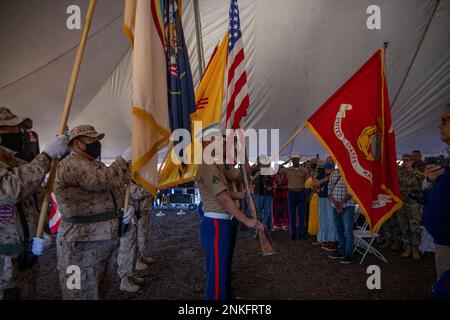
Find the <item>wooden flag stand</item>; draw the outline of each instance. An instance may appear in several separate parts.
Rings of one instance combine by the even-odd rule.
[[[78,78],[80,67],[91,23],[97,0],[90,0],[84,27],[76,55],[68,88],[63,112],[58,133],[60,135],[64,134],[71,108],[74,92]],[[36,237],[41,238],[43,234],[44,226],[48,209],[50,199],[53,188],[58,161],[58,159],[53,159],[51,165],[48,181],[44,196],[40,213],[38,226],[37,228]]]

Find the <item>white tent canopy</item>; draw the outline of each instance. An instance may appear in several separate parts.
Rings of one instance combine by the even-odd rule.
[[[284,143],[298,127],[362,65],[385,41],[389,41],[386,59],[386,70],[391,101],[393,117],[397,139],[397,150],[399,154],[419,149],[425,154],[436,154],[444,151],[445,145],[440,141],[438,127],[443,105],[450,101],[450,0],[387,0],[239,0],[251,95],[251,109],[246,125],[258,129],[280,129],[280,144]],[[2,0],[0,4],[0,105],[10,107],[16,114],[30,116],[43,144],[57,132],[74,57],[82,30],[68,30],[66,26],[66,10],[69,5],[78,4],[84,16],[89,1],[61,0]],[[123,13],[123,0],[98,0],[69,120],[69,127],[84,123],[91,124],[107,135],[103,142],[103,158],[113,158],[130,144],[131,60],[128,41],[122,33]],[[228,27],[229,0],[199,0],[204,51],[207,62],[215,46],[223,36]],[[197,45],[193,0],[184,0],[183,19],[185,36],[189,52],[195,85],[199,80]],[[325,153],[311,134],[305,130],[283,154],[298,151],[307,156]],[[369,16],[366,12],[368,5],[378,5],[381,9],[381,30],[369,30],[365,23]]]

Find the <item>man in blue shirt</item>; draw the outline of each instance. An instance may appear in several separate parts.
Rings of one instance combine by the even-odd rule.
[[[425,205],[424,203],[423,214],[424,226],[434,239],[436,249],[435,256],[437,277],[441,276],[445,271],[450,270],[450,167],[444,168],[434,165],[426,165],[424,175],[426,179],[424,182],[423,188],[428,190]],[[450,104],[446,105],[440,126],[441,139],[450,146]]]

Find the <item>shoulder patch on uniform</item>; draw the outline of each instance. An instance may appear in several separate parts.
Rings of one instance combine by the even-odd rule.
[[[212,180],[212,184],[214,185],[220,183],[220,181],[221,181],[219,177],[215,175],[213,175]]]
[[[15,211],[14,207],[13,207],[9,205],[3,205],[1,206],[0,207],[0,222],[10,222],[14,220]]]

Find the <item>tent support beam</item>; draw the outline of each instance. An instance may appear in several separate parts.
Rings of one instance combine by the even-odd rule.
[[[198,57],[199,73],[199,78],[201,79],[204,71],[205,69],[205,61],[204,52],[203,41],[202,32],[201,21],[200,10],[198,0],[193,0],[195,16],[195,28],[196,32],[197,50]]]
[[[305,127],[305,125],[302,125],[301,127],[297,129],[291,137],[283,146],[273,157],[272,155],[271,161],[275,160],[273,159],[280,155],[280,153],[286,149],[293,141],[298,135]]]
[[[58,133],[59,135],[63,135],[67,124],[76,85],[79,73],[85,47],[97,0],[90,0],[86,16],[85,24],[83,30],[76,55],[68,88],[62,116]],[[40,238],[42,237],[50,199],[53,189],[53,185],[55,178],[58,161],[58,159],[53,159],[46,189],[41,208],[36,236]]]
[[[436,0],[436,2],[432,13],[425,29],[418,46],[416,50],[403,80],[391,105],[391,108],[395,105],[400,94],[408,77],[417,57],[419,52],[422,47],[424,41],[428,32],[430,26],[434,18],[438,8],[440,4],[440,0]]]

